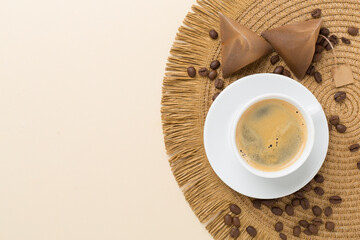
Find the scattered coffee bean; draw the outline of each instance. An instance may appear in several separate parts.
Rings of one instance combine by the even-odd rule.
[[[297,198],[302,199],[305,197],[303,192],[299,191],[295,192],[294,194]]]
[[[218,78],[218,79],[215,80],[214,84],[215,88],[220,89],[222,89],[224,85],[224,84],[223,80]]]
[[[324,46],[327,51],[331,50],[332,48],[332,46],[327,42],[325,43],[328,43]]]
[[[308,227],[308,230],[312,233],[310,234],[317,235],[318,233],[318,229],[314,224],[310,224]]]
[[[289,216],[293,216],[294,214],[294,208],[289,204],[288,203],[285,207],[285,211]]]
[[[307,192],[309,192],[312,188],[310,184],[310,183],[307,184],[301,189]]]
[[[360,160],[357,164],[357,167],[360,171]]]
[[[315,53],[313,58],[312,62],[319,62],[321,60],[322,56],[322,54],[320,53]]]
[[[261,208],[261,200],[259,199],[254,199],[252,202],[254,208],[259,209]]]
[[[314,18],[319,18],[321,15],[321,9],[317,8],[318,9],[314,9],[311,13],[311,16]]]
[[[335,126],[339,124],[340,120],[338,115],[332,115],[331,117],[330,115],[329,121],[331,124]]]
[[[203,67],[199,69],[198,72],[200,76],[204,77],[208,76],[209,72],[209,70],[207,68]]]
[[[284,69],[282,73],[284,76],[291,77],[291,75],[290,71],[289,71],[286,69]]]
[[[340,204],[342,202],[342,198],[339,196],[331,196],[329,199],[330,203],[335,204]]]
[[[196,71],[194,67],[188,67],[187,70],[188,76],[192,78],[196,76]]]
[[[331,207],[329,206],[325,208],[324,211],[324,215],[328,217],[332,215],[333,211]]]
[[[230,226],[232,225],[232,218],[230,214],[226,214],[224,217],[224,221],[225,225]]]
[[[315,226],[321,226],[319,225],[323,224],[323,222],[321,218],[316,217],[316,218],[313,219],[312,222]]]
[[[313,75],[315,72],[316,71],[314,66],[312,65],[310,65],[306,72],[307,75]]]
[[[318,174],[316,174],[314,178],[314,181],[318,183],[323,183],[324,181],[324,177],[322,175]]]
[[[310,208],[310,205],[308,199],[304,198],[300,200],[300,205],[301,205],[304,210],[305,208],[305,210]]]
[[[283,214],[283,210],[281,208],[277,207],[272,207],[271,211],[274,215],[281,216]]]
[[[329,122],[328,125],[329,131],[331,131],[332,130],[332,126]]]
[[[307,228],[309,225],[308,221],[304,220],[300,220],[299,223],[299,225],[305,228]]]
[[[257,231],[254,227],[250,226],[249,225],[246,229],[247,233],[252,237],[255,237],[257,233]]]
[[[304,232],[305,234],[310,236],[311,235],[312,235],[310,231],[307,229],[305,229]]]
[[[271,57],[270,60],[271,64],[274,65],[278,62],[280,61],[280,59],[279,55],[275,55]]]
[[[217,39],[218,37],[218,33],[214,30],[213,29],[209,31],[209,36],[213,39]]]
[[[351,41],[348,39],[344,37],[341,37],[342,42],[345,44],[351,44]]]
[[[330,222],[326,222],[325,224],[325,228],[329,231],[333,231],[335,227],[335,224],[334,223],[329,221]]]
[[[343,91],[339,91],[334,94],[334,98],[336,102],[340,102],[344,100],[346,97],[346,93]]]
[[[315,52],[317,53],[321,53],[326,49],[324,47],[320,45],[316,45],[315,48]]]
[[[318,36],[316,43],[317,45],[321,45],[326,41],[322,36]]]
[[[350,35],[355,36],[358,34],[359,29],[356,27],[350,26],[352,27],[348,27],[348,32]]]
[[[320,187],[316,187],[315,186],[314,191],[317,195],[322,196],[324,194],[324,190]]]
[[[233,225],[236,227],[240,227],[240,221],[238,217],[234,216],[232,220]]]
[[[320,216],[322,213],[322,209],[318,206],[313,206],[312,211],[315,216]]]
[[[211,70],[208,75],[208,76],[210,80],[214,80],[217,76],[217,74],[216,70]]]
[[[322,75],[318,72],[316,71],[314,74],[314,78],[317,83],[321,83],[322,81]]]
[[[324,35],[326,38],[330,33],[329,29],[324,27],[325,28],[321,28],[319,33],[322,35]]]
[[[349,148],[349,149],[351,152],[355,152],[359,150],[360,149],[360,145],[358,144],[352,144]]]
[[[337,126],[336,124],[336,130],[340,133],[344,133],[346,131],[347,127],[346,126],[342,124],[338,124]]]
[[[215,100],[220,93],[218,92],[219,93],[215,93],[212,98],[213,102]]]
[[[299,237],[301,232],[301,230],[300,226],[295,226],[293,229],[293,234],[295,237]]]
[[[210,63],[210,68],[214,70],[215,70],[220,67],[220,62],[217,60],[215,60]]]
[[[328,38],[333,45],[337,45],[339,42],[339,40],[337,36],[336,35],[332,35]]]
[[[279,237],[283,240],[287,240],[287,236],[285,234],[281,233],[280,232]]]
[[[275,231],[279,232],[283,230],[283,223],[281,222],[277,222],[275,225]]]
[[[262,204],[263,204],[268,207],[270,208],[271,207],[275,204],[276,200],[272,199],[264,199],[266,200],[262,200]]]
[[[282,66],[278,66],[274,69],[273,73],[278,74],[282,74],[282,73],[284,69],[284,67]]]
[[[240,232],[238,228],[234,227],[233,227],[230,232],[230,237],[235,238],[237,238],[240,234]]]
[[[230,211],[235,214],[237,215],[241,213],[241,209],[235,204],[231,204],[230,207]]]
[[[292,199],[292,203],[291,201],[292,206],[296,206],[300,205],[300,199],[296,198]]]

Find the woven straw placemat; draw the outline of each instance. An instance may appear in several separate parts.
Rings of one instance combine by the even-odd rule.
[[[279,234],[274,229],[274,225],[278,220],[284,223],[283,233],[290,239],[295,239],[292,234],[293,228],[301,219],[310,220],[314,218],[311,208],[306,210],[296,206],[294,217],[283,213],[281,217],[273,215],[270,209],[264,206],[259,209],[252,207],[251,199],[232,190],[219,179],[210,166],[205,153],[203,143],[203,127],[207,112],[212,102],[212,96],[217,92],[212,81],[197,74],[195,78],[190,78],[185,70],[191,65],[197,69],[209,66],[211,60],[220,59],[220,38],[214,40],[209,37],[209,29],[216,29],[219,33],[219,19],[217,13],[221,12],[251,29],[259,34],[265,30],[297,21],[311,19],[310,12],[316,8],[322,9],[323,25],[339,37],[344,36],[352,40],[350,45],[340,44],[335,47],[339,64],[349,63],[354,73],[355,84],[336,89],[332,80],[331,71],[334,66],[333,53],[325,51],[322,59],[315,67],[323,75],[323,82],[318,84],[313,77],[307,76],[300,82],[313,93],[322,105],[327,116],[335,114],[339,115],[342,123],[348,127],[346,133],[339,133],[335,130],[330,131],[330,140],[328,154],[319,174],[324,175],[325,181],[321,184],[311,181],[311,187],[321,186],[326,193],[322,196],[316,195],[314,191],[305,192],[305,196],[309,199],[311,206],[317,205],[321,207],[332,206],[334,214],[329,217],[322,216],[324,221],[331,221],[335,223],[335,232],[328,232],[322,224],[317,236],[308,236],[301,232],[300,239],[360,239],[360,172],[356,165],[360,158],[360,152],[349,152],[349,145],[360,142],[360,118],[359,113],[360,91],[360,36],[354,37],[347,34],[347,26],[360,26],[360,3],[356,0],[317,0],[313,1],[297,0],[266,0],[262,1],[244,0],[205,0],[192,7],[193,12],[187,14],[184,25],[180,27],[171,51],[163,84],[162,113],[163,131],[171,169],[188,202],[196,215],[215,239],[228,239],[230,228],[223,223],[223,216],[229,212],[229,204],[236,203],[242,210],[240,217],[240,239],[251,239],[245,230],[250,225],[257,229],[256,239],[279,239]],[[241,70],[238,74],[224,79],[226,87],[238,78],[255,73],[273,72],[275,66],[271,65],[269,59],[274,53]],[[347,99],[342,103],[334,102],[333,94],[341,89],[347,93]],[[331,205],[328,200],[331,195],[340,195],[344,201],[338,205]],[[275,205],[283,208],[295,196],[291,195],[280,199]],[[281,61],[278,65],[286,65]]]

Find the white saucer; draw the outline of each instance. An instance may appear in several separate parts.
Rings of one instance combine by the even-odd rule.
[[[242,194],[251,197],[263,199],[269,199],[282,197],[290,194],[298,190],[304,186],[314,177],[321,167],[325,159],[328,147],[329,136],[327,120],[323,110],[312,116],[315,128],[315,139],[313,149],[305,163],[298,169],[289,175],[279,178],[272,179],[259,177],[247,171],[238,160],[232,148],[231,143],[230,130],[232,122],[238,109],[248,101],[260,95],[270,93],[275,93],[287,95],[302,103],[304,107],[319,104],[317,100],[309,90],[295,80],[278,74],[265,73],[251,75],[240,79],[227,87],[216,99],[211,106],[207,115],[204,127],[204,144],[206,153],[209,161],[214,171],[229,187]]]

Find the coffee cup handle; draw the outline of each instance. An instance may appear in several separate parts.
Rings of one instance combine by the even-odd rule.
[[[314,116],[322,110],[322,108],[320,104],[315,104],[310,106],[309,105],[306,109],[309,113],[312,116]]]

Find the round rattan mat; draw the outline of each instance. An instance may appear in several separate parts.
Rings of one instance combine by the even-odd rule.
[[[360,152],[349,152],[349,145],[360,142],[360,118],[359,113],[360,91],[360,36],[354,37],[347,34],[347,26],[360,26],[360,3],[356,0],[337,1],[329,0],[317,0],[313,1],[297,0],[290,1],[286,0],[271,1],[235,0],[228,1],[214,0],[198,1],[184,20],[184,25],[180,27],[171,51],[163,84],[162,111],[162,120],[166,148],[170,157],[169,162],[174,175],[193,211],[215,239],[229,239],[230,228],[223,223],[223,216],[229,212],[229,204],[236,203],[242,210],[240,217],[241,226],[239,239],[251,239],[245,230],[250,225],[257,229],[256,239],[279,239],[279,234],[274,229],[274,225],[278,220],[284,223],[283,233],[290,239],[356,239],[360,239],[360,172],[356,165],[360,158]],[[333,214],[329,217],[322,216],[324,222],[331,221],[335,223],[335,231],[329,233],[322,224],[317,236],[308,236],[303,233],[297,238],[292,235],[293,228],[301,219],[310,220],[314,218],[311,208],[306,210],[296,206],[294,216],[289,216],[284,212],[281,217],[273,215],[270,209],[262,205],[261,210],[253,207],[250,199],[232,190],[221,181],[212,170],[206,157],[203,144],[203,127],[207,112],[212,102],[212,96],[217,92],[212,81],[197,74],[195,78],[188,77],[186,70],[191,65],[197,69],[201,67],[208,67],[211,61],[220,58],[220,39],[214,40],[209,37],[208,33],[211,28],[219,31],[219,21],[217,13],[221,12],[246,26],[259,34],[265,30],[297,21],[311,19],[310,12],[316,8],[322,8],[323,26],[328,27],[332,33],[340,37],[344,36],[352,40],[350,45],[340,44],[335,47],[339,64],[349,63],[353,71],[355,84],[335,89],[330,70],[335,66],[331,51],[324,53],[321,61],[315,67],[323,75],[323,81],[320,85],[314,81],[313,77],[307,76],[301,83],[313,93],[322,105],[327,116],[335,114],[339,115],[342,123],[348,127],[346,133],[339,133],[334,129],[330,131],[330,140],[328,154],[320,172],[326,180],[321,184],[311,181],[311,187],[321,186],[326,193],[321,197],[313,191],[305,192],[311,206],[317,205],[323,208],[330,205],[333,209]],[[225,79],[225,87],[240,77],[255,73],[272,72],[274,68],[268,60],[272,54],[241,70],[238,74]],[[333,98],[334,93],[340,90],[347,92],[347,99],[342,103],[335,102]],[[284,209],[294,196],[280,198],[275,205]],[[340,195],[344,201],[338,205],[330,204],[328,198],[333,195]],[[276,65],[286,65],[282,62]]]

